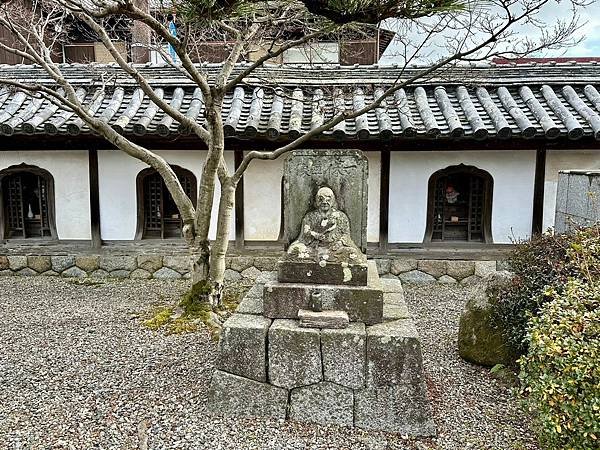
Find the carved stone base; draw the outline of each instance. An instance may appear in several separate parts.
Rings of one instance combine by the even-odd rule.
[[[342,329],[302,328],[298,320],[277,319],[271,322],[256,313],[253,317],[236,313],[224,324],[219,347],[220,370],[215,371],[209,393],[209,409],[215,414],[237,417],[250,416],[280,418],[326,425],[332,424],[393,432],[414,436],[430,436],[436,433],[426,387],[421,354],[420,340],[412,319],[406,313],[371,327],[357,321]],[[398,280],[393,280],[397,286],[386,283],[384,295],[386,302],[400,310],[406,310]],[[260,382],[262,375],[266,369],[266,382]],[[248,364],[257,366],[255,371]],[[260,347],[260,353],[252,347]]]
[[[299,310],[298,315],[300,327],[332,329],[341,329],[349,327],[349,318],[347,313],[343,311],[319,311],[319,312],[304,310]]]
[[[285,259],[278,261],[278,280],[283,283],[333,284],[337,285],[358,286],[367,286],[367,264],[360,264],[342,265],[341,263],[331,262],[321,265],[313,261],[308,261]]]

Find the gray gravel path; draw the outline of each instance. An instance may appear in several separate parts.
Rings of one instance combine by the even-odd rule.
[[[147,313],[154,305],[174,300],[186,289],[183,282],[127,281],[86,285],[62,279],[0,278],[0,449],[245,449],[495,449],[536,449],[525,421],[508,392],[491,378],[486,371],[462,362],[454,351],[457,321],[465,296],[464,288],[443,286],[407,288],[407,300],[420,319],[418,325],[424,340],[425,358],[440,436],[433,440],[411,441],[399,436],[333,427],[321,427],[272,421],[209,418],[206,413],[205,401],[217,346],[204,331],[193,334],[168,336],[141,328],[139,314]]]

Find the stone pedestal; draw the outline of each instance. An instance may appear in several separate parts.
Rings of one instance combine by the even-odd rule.
[[[264,317],[262,306],[269,303],[268,280],[263,290],[253,289],[239,306],[246,314],[236,313],[225,323],[220,342],[219,371],[215,372],[209,394],[209,404],[213,413],[222,415],[285,418],[297,421],[350,426],[401,433],[413,436],[430,436],[435,434],[423,371],[420,342],[416,329],[405,305],[400,280],[385,282],[384,289],[379,289],[382,312],[378,323],[367,325],[362,321],[354,321],[345,329],[301,328],[297,319],[269,319]],[[381,286],[379,278],[373,282]]]

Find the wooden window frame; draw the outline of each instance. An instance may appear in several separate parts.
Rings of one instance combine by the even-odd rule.
[[[0,171],[0,235],[2,239],[19,240],[57,240],[58,238],[56,227],[55,212],[55,198],[54,179],[50,172],[40,167],[23,164],[12,166]],[[19,174],[25,172],[42,178],[46,180],[48,192],[47,193],[47,210],[48,226],[50,233],[49,237],[36,236],[26,237],[7,237],[8,229],[5,224],[6,220],[5,213],[4,197],[5,195],[3,189],[4,179],[10,176]]]
[[[146,232],[145,225],[145,202],[146,204],[144,184],[145,180],[148,176],[157,174],[156,170],[152,168],[146,168],[139,172],[136,178],[137,204],[137,223],[135,240],[158,239],[164,240],[175,239],[177,238],[154,238],[145,236]],[[197,199],[197,190],[198,188],[196,176],[190,171],[179,166],[171,165],[171,167],[175,173],[179,178],[185,177],[189,177],[191,184],[191,188],[192,196],[191,200],[194,207],[196,207]],[[164,181],[161,176],[162,183],[164,189]],[[162,216],[160,220],[165,220]],[[168,193],[168,189],[164,190]]]
[[[490,173],[474,166],[460,164],[447,167],[435,172],[430,176],[428,184],[427,213],[427,221],[425,235],[422,243],[445,244],[489,244],[493,243],[493,238],[491,230],[492,214],[492,205],[494,182],[493,178]],[[432,239],[433,235],[433,224],[435,193],[435,188],[439,179],[447,176],[461,174],[476,176],[482,178],[484,184],[482,220],[482,241],[457,240],[455,241],[435,241]]]

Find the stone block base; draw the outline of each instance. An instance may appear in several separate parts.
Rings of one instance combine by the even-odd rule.
[[[398,309],[402,314],[386,318],[386,322],[368,326],[360,322],[354,322],[344,329],[301,328],[298,320],[276,319],[271,322],[257,313],[254,321],[246,314],[237,313],[225,323],[221,339],[233,341],[221,344],[220,367],[214,374],[209,395],[210,409],[215,414],[238,417],[249,416],[285,418],[296,421],[359,427],[367,429],[396,432],[413,436],[430,436],[436,434],[424,378],[420,341],[416,329],[405,305],[399,280],[386,283],[383,297],[390,307]],[[230,349],[236,342],[244,351],[234,352]],[[266,367],[266,382],[258,382],[261,378]],[[255,370],[248,365],[258,366]]]
[[[278,281],[286,283],[335,284],[353,286],[366,286],[367,282],[367,263],[360,263],[348,265],[343,265],[339,263],[328,263],[321,265],[313,261],[308,261],[288,260],[284,259],[278,262]]]
[[[375,265],[371,260],[368,264],[368,278],[366,286],[349,286],[329,284],[284,283],[280,281],[266,282],[264,289],[263,300],[264,308],[263,312],[265,316],[274,319],[297,319],[299,309],[311,309],[312,295],[315,291],[320,293],[320,308],[325,311],[339,310],[347,312],[351,321],[361,321],[367,324],[381,323],[383,315],[383,294],[382,285]]]

